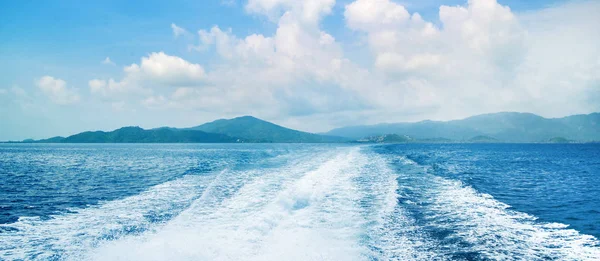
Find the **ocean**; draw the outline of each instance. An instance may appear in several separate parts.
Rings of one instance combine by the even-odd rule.
[[[600,144],[392,144],[370,145],[318,144],[0,144],[0,260],[600,260]]]

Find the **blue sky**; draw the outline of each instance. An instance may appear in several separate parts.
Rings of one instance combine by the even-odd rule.
[[[528,111],[551,117],[598,111],[600,57],[596,24],[600,24],[594,13],[600,9],[596,1],[500,1],[490,0],[454,1],[330,0],[168,1],[62,1],[4,1],[0,10],[0,74],[0,141],[67,135],[86,130],[109,130],[130,124],[148,128],[166,125],[180,127],[191,126],[218,118],[250,114],[288,126],[309,131],[321,131],[345,125],[429,119],[448,120],[480,113],[499,111]]]

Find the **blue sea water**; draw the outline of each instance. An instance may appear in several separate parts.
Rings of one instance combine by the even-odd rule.
[[[259,144],[0,144],[0,260],[600,260],[600,145],[588,144],[401,144],[395,145]]]

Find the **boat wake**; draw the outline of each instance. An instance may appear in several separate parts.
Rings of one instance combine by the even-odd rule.
[[[534,216],[511,210],[509,206],[458,181],[432,175],[422,166],[404,157],[378,154],[369,147],[338,147],[323,151],[301,154],[285,158],[285,164],[262,168],[220,170],[210,175],[190,175],[152,187],[141,194],[56,216],[51,219],[21,218],[17,223],[0,225],[0,256],[7,259],[110,260],[523,260],[591,260],[600,256],[600,247],[597,239],[580,233],[561,224],[538,222]]]

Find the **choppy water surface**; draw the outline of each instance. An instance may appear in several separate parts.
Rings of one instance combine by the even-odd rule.
[[[539,260],[598,260],[600,254],[600,145],[475,145],[378,145],[372,146],[284,144],[162,145],[63,145],[2,144],[0,150],[0,260]]]

